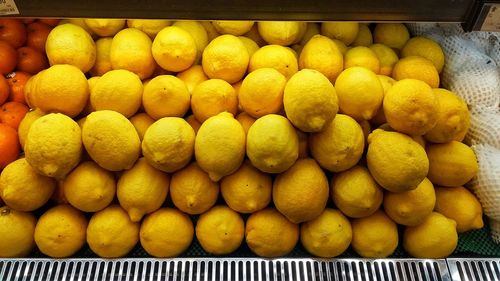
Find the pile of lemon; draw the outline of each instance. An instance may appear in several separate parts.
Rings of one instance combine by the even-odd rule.
[[[307,23],[303,22],[197,21],[74,19],[64,21],[49,34],[46,48],[51,67],[31,77],[24,91],[32,110],[21,123],[18,133],[25,155],[5,168],[0,175],[0,196],[6,206],[0,209],[0,257],[18,257],[28,255],[36,245],[41,252],[51,257],[66,257],[76,254],[86,243],[100,257],[122,257],[140,243],[146,252],[155,257],[174,257],[182,254],[196,238],[206,252],[217,255],[227,255],[238,249],[243,240],[257,256],[274,257],[288,255],[299,241],[312,256],[337,257],[350,246],[362,257],[377,258],[391,256],[400,242],[411,256],[422,258],[442,258],[454,253],[459,233],[483,227],[481,205],[471,192],[463,186],[477,174],[477,160],[471,148],[462,142],[469,126],[469,113],[466,103],[455,94],[439,87],[445,57],[439,45],[429,38],[411,37],[404,24],[368,24],[349,22]],[[31,212],[41,208],[46,211],[37,219]],[[245,221],[241,214],[250,214]]]

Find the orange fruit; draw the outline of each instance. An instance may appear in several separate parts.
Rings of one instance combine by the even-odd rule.
[[[18,102],[20,103],[27,104],[25,98],[24,92],[24,88],[27,82],[31,77],[32,75],[28,73],[20,71],[16,71],[9,74],[7,78],[7,82],[9,86],[10,90],[9,102],[10,101]]]
[[[26,28],[24,24],[21,20],[17,19],[7,18],[0,18],[0,39],[6,41],[11,44],[14,48],[18,48],[24,45],[26,41],[27,35]]]
[[[49,34],[52,29],[50,26],[41,22],[36,22],[29,24],[27,27],[27,46],[34,48],[41,52],[45,52],[45,45],[47,38]]]
[[[8,102],[0,107],[0,122],[17,130],[21,121],[29,110],[29,108],[24,104],[16,102]]]
[[[35,74],[44,69],[48,68],[48,62],[47,58],[44,53],[34,48],[26,46],[21,48],[17,49],[18,62],[17,67],[18,70],[30,73],[31,74]]]
[[[4,124],[0,124],[0,170],[2,170],[10,163],[17,159],[20,151],[20,146],[18,140],[17,132],[12,128]]]
[[[7,81],[3,75],[0,75],[0,105],[2,105],[7,99],[9,97],[10,91],[9,85]]]
[[[13,71],[17,64],[17,53],[15,49],[6,41],[0,39],[0,74],[6,74],[12,71]]]

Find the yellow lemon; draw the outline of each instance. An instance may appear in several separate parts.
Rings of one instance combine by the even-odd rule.
[[[255,42],[260,47],[267,45],[267,42],[263,39],[258,30],[258,24],[255,24],[254,22],[254,24],[250,30],[246,33],[245,32],[244,36],[249,38]]]
[[[299,159],[306,158],[310,157],[309,156],[308,134],[296,129],[297,137],[298,135],[299,145]]]
[[[299,226],[291,222],[283,215],[273,208],[268,208],[252,213],[249,217],[246,223],[245,234],[246,242],[252,252],[261,257],[278,257],[287,255],[293,250],[299,239]]]
[[[316,218],[302,224],[300,230],[300,235],[301,243],[308,252],[315,256],[326,258],[336,257],[346,251],[350,244],[352,239],[352,231],[351,224],[347,218],[338,210],[327,208]]]
[[[374,52],[378,59],[379,60],[380,68],[379,74],[388,76],[392,76],[393,69],[394,65],[398,62],[399,58],[395,51],[392,49],[382,44],[374,44],[368,47]]]
[[[242,35],[250,31],[251,28],[253,27],[254,23],[253,21],[246,21],[226,20],[219,20],[215,21],[212,21],[212,25],[214,26],[218,33],[223,34],[229,34],[237,36]]]
[[[184,168],[175,172],[172,176],[170,186],[170,196],[175,206],[180,210],[188,214],[194,215],[203,213],[210,209],[216,202],[219,194],[219,184],[211,180],[206,172],[201,169],[194,161],[193,163]]]
[[[462,186],[468,182],[477,174],[478,168],[478,164],[476,156],[473,150],[467,145],[457,141],[450,141],[452,142],[441,144],[431,144],[426,147],[426,150],[429,161],[429,173],[428,178],[436,185],[453,187],[456,186]]]
[[[185,118],[186,122],[192,127],[196,135],[201,125],[201,123],[196,119],[194,115],[189,115],[189,116]]]
[[[396,80],[411,79],[415,79],[420,80],[428,84],[432,88],[438,88],[440,84],[440,79],[439,74],[436,68],[431,61],[423,57],[415,56],[409,56],[401,59],[394,65],[393,70],[392,77]]]
[[[94,65],[90,71],[91,76],[102,76],[107,72],[113,69],[110,59],[110,54],[113,38],[105,37],[107,38],[101,38],[95,41],[96,47],[96,60]]]
[[[359,24],[356,22],[323,22],[321,25],[321,34],[322,34],[333,39],[337,39],[341,41],[346,45],[351,45],[357,37],[359,30]]]
[[[129,119],[135,128],[138,134],[141,141],[143,140],[145,133],[150,126],[155,122],[155,120],[145,113],[138,113]]]
[[[45,113],[39,109],[35,109],[28,112],[22,120],[19,125],[18,130],[19,143],[21,144],[21,147],[24,147],[27,137],[30,128],[34,121],[35,121],[46,114]]]
[[[436,187],[436,202],[435,211],[440,213],[453,220],[457,223],[457,230],[459,234],[474,229],[480,229],[484,226],[483,219],[483,213],[481,205],[477,198],[467,189],[461,186],[456,187]]]
[[[247,69],[249,62],[249,54],[243,42],[237,37],[233,35],[225,34],[213,39],[207,46],[203,52],[202,61],[203,70],[209,78],[216,79],[221,79],[226,81],[229,83],[234,83],[242,79]]]
[[[320,34],[320,26],[318,23],[312,22],[308,22],[306,28],[304,35],[299,43],[300,46],[305,46],[310,39],[315,35]]]
[[[251,116],[247,113],[246,112],[242,112],[236,116],[236,120],[240,123],[243,128],[246,136],[248,133],[249,128],[251,127],[256,120],[256,119]]]
[[[176,77],[182,80],[185,84],[190,94],[192,94],[193,91],[196,86],[202,82],[208,80],[208,78],[204,72],[202,66],[200,65],[194,65],[189,68],[177,74]]]
[[[365,144],[368,142],[368,137],[372,130],[370,122],[366,120],[360,120],[362,121],[358,121],[359,126],[360,125],[364,136]]]
[[[301,70],[305,68],[317,70],[323,74],[333,83],[334,83],[337,77],[342,71],[344,62],[342,54],[334,42],[330,38],[318,34],[311,37],[309,41],[304,46],[299,57],[299,66]]]
[[[244,234],[245,228],[243,220],[239,214],[226,206],[219,205],[221,206],[216,206],[201,215],[198,219],[195,230],[197,239],[204,250],[209,253],[217,255],[223,255],[232,253],[240,246],[244,238]]]
[[[83,213],[68,205],[58,205],[45,212],[39,219],[36,225],[34,235],[34,239],[39,250],[44,254],[53,258],[62,258],[71,256],[74,254],[84,246],[86,239],[86,231],[88,222]]]
[[[373,43],[373,37],[371,32],[368,26],[364,24],[359,24],[359,28],[358,33],[355,39],[352,43],[353,46],[363,46],[368,47],[372,45]]]
[[[191,244],[194,234],[194,228],[191,219],[185,214],[173,208],[163,208],[145,217],[140,229],[140,241],[142,246],[147,253],[155,257],[175,257],[183,253]]]
[[[195,62],[197,54],[197,46],[195,40],[188,32],[181,28],[176,26],[169,26],[162,29],[156,36],[152,44],[152,54],[156,63],[166,70],[169,71],[179,72],[188,69]]]
[[[388,216],[397,223],[403,225],[412,226],[420,224],[433,212],[436,201],[436,196],[433,184],[426,178],[415,188],[415,189],[398,193],[386,192],[384,198],[384,208]]]
[[[252,72],[260,68],[273,68],[277,70],[282,74],[288,79],[294,74],[298,71],[298,62],[292,50],[289,48],[278,45],[267,45],[262,47],[253,54],[250,59],[248,69],[249,72]]]
[[[251,58],[256,51],[260,48],[256,42],[249,38],[244,36],[238,36],[238,37],[242,42],[246,48],[249,55],[249,58]]]
[[[375,43],[383,44],[391,48],[400,50],[407,42],[410,38],[409,32],[405,25],[401,23],[378,23],[375,27],[373,36]]]
[[[306,22],[290,21],[261,21],[257,24],[259,33],[265,41],[269,44],[274,44],[283,46],[287,46],[292,44],[301,40],[305,32],[306,28]]]
[[[94,214],[90,220],[86,232],[87,238],[87,242],[91,250],[99,256],[105,258],[116,258],[124,256],[132,250],[139,240],[139,222],[132,222],[126,212],[118,205],[112,205]]]
[[[350,49],[345,53],[344,58],[344,68],[347,69],[351,67],[358,66],[364,67],[371,70],[376,74],[379,74],[380,70],[380,62],[377,56],[374,51],[367,47],[363,46],[358,46]]]
[[[183,20],[179,21],[176,21],[173,25],[181,28],[188,32],[193,38],[195,42],[197,49],[197,54],[196,58],[195,63],[199,63],[200,62],[203,51],[209,42],[207,33],[205,29],[201,23],[197,21],[187,20]]]
[[[370,134],[368,140],[367,164],[371,174],[380,185],[389,191],[394,192],[401,192],[414,189],[425,179],[429,170],[429,160],[425,152],[424,148],[407,135],[395,132],[389,132],[378,129]]]
[[[34,238],[34,234],[36,222],[36,218],[30,213],[17,211],[5,206],[0,208],[0,235],[3,239],[0,239],[0,258],[20,258],[29,255],[35,246]]]
[[[190,103],[190,94],[184,82],[180,79],[171,75],[160,75],[150,80],[144,88],[144,91],[142,97],[142,104],[147,114],[156,120],[165,117],[183,117],[189,109]]]
[[[123,29],[127,21],[123,19],[100,19],[96,18],[94,19],[85,19],[84,21],[88,28],[92,31],[99,36],[104,37],[113,36]]]
[[[456,229],[456,222],[438,213],[433,212],[426,218],[424,222],[416,226],[412,226],[406,227],[403,237],[403,245],[405,250],[412,256],[418,258],[427,258],[434,259],[445,258],[452,254],[456,247],[458,242],[458,235]]]
[[[191,109],[196,119],[202,123],[211,117],[223,112],[228,112],[234,115],[238,112],[238,97],[233,87],[226,81],[219,79],[209,79],[198,84],[194,89],[191,96]]]
[[[135,28],[140,30],[145,33],[152,39],[154,39],[157,34],[158,33],[164,28],[171,25],[171,21],[169,20],[157,19],[158,20],[152,19],[128,19],[127,22],[127,26],[130,28]]]
[[[61,25],[69,23],[76,25],[84,29],[87,33],[93,37],[97,35],[89,28],[85,22],[85,19],[81,18],[64,18],[60,20],[58,25]]]
[[[379,74],[377,76],[383,88],[384,93],[384,97],[386,96],[385,95],[392,86],[392,85],[397,82],[392,78],[388,76]],[[385,123],[387,123],[384,110],[382,105],[374,116],[370,120],[371,123],[376,126],[379,126]]]
[[[221,35],[221,34],[218,33],[211,21],[200,21],[200,22],[205,29],[208,39],[209,42],[213,40],[215,38]]]
[[[343,56],[345,55],[348,49],[348,48],[345,43],[344,43],[341,41],[337,39],[331,39],[333,42],[337,47]]]
[[[401,57],[418,56],[423,57],[431,61],[434,65],[438,72],[441,73],[445,62],[445,56],[443,51],[440,45],[432,39],[420,36],[416,36],[407,41],[403,48],[401,50]]]

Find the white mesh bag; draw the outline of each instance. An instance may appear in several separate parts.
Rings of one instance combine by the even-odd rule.
[[[492,146],[500,150],[500,109],[496,108],[491,108],[485,107],[475,106],[471,108],[470,121],[470,127],[467,134],[465,138],[465,142],[470,145],[479,144],[487,144]]]

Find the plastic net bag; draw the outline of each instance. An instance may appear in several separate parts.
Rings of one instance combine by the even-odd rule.
[[[479,144],[487,144],[492,146],[500,150],[500,109],[496,108],[480,107],[476,106],[471,108],[470,123],[470,127],[468,132],[465,138],[465,142],[470,145]]]

